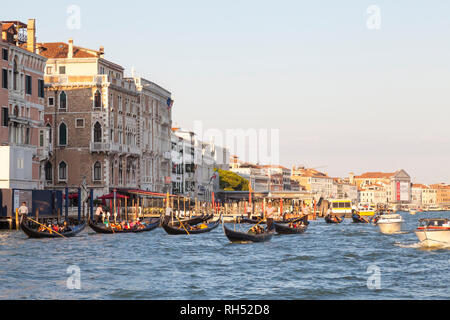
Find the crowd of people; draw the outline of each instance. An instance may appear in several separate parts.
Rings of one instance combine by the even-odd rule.
[[[64,223],[47,223],[47,226],[43,225],[40,225],[38,229],[38,232],[47,233],[52,234],[53,232],[58,233],[64,233],[72,231],[71,227],[68,225],[66,221],[62,222]]]
[[[134,221],[130,222],[131,221],[125,221],[117,222],[117,215],[116,211],[113,215],[113,220],[111,220],[111,215],[109,211],[104,209],[101,203],[96,210],[94,219],[95,223],[99,223],[104,224],[106,228],[116,231],[137,230],[141,230],[147,228],[147,224],[138,218]]]

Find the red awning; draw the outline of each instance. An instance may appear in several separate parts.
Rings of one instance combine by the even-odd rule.
[[[111,194],[108,194],[98,198],[99,199],[101,200],[114,199],[114,193],[109,193]],[[119,199],[119,198],[122,199],[129,199],[129,197],[124,195],[122,195],[118,193],[116,193],[116,198]]]
[[[68,197],[70,199],[78,199],[78,193],[70,193]],[[66,196],[67,195],[63,194],[63,199],[67,198],[66,197]]]

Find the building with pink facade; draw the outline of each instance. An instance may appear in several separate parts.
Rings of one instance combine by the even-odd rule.
[[[37,189],[42,188],[42,174],[44,161],[47,155],[45,151],[45,138],[46,133],[43,127],[45,94],[44,85],[44,70],[47,59],[36,52],[36,27],[34,19],[30,19],[27,24],[17,21],[0,21],[2,33],[0,44],[1,50],[1,59],[0,63],[2,78],[2,85],[0,91],[1,123],[0,134],[0,160],[2,164],[0,168],[0,189]]]

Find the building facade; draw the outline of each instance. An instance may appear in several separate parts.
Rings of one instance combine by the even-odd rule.
[[[330,177],[325,173],[320,172],[314,169],[310,169],[303,167],[294,167],[292,171],[292,179],[298,181],[300,185],[304,187],[308,191],[316,195],[325,199],[333,199],[333,192],[334,178]]]
[[[149,85],[144,79],[124,78],[124,68],[104,58],[104,47],[95,50],[74,46],[72,38],[66,43],[44,43],[38,44],[39,53],[47,58],[45,74],[47,98],[45,112],[45,124],[51,133],[48,142],[53,146],[50,158],[45,165],[46,188],[77,188],[86,180],[87,187],[94,190],[94,198],[108,193],[114,188],[121,189],[142,189],[152,191],[168,191],[166,180],[158,179],[162,176],[167,177],[170,163],[163,164],[161,155],[168,147],[168,143],[163,144],[160,139],[162,130],[163,97],[170,94],[164,89]],[[165,112],[164,120],[172,114]]]
[[[350,182],[356,185],[360,188],[363,186],[366,187],[377,184],[385,186],[386,198],[385,203],[400,204],[409,204],[411,201],[411,177],[404,170],[400,170],[392,173],[372,172],[365,173],[359,176],[354,176],[353,172],[350,175]]]
[[[17,21],[2,21],[0,25],[2,36],[0,42],[1,52],[0,63],[2,74],[2,83],[0,94],[1,120],[0,133],[0,158],[3,165],[0,169],[0,188],[11,189],[38,189],[43,187],[42,171],[46,158],[46,147],[44,142],[45,130],[43,130],[44,110],[44,71],[46,59],[38,54],[36,50],[36,24],[34,19],[30,19],[27,24]]]
[[[172,117],[172,104],[171,93],[158,85],[148,80],[141,78],[134,78],[137,89],[139,93],[139,104],[141,108],[140,119],[140,130],[139,135],[142,154],[140,161],[141,173],[140,189],[151,191],[161,193],[165,193],[171,190],[171,139]]]

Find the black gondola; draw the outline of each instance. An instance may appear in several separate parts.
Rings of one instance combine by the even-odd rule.
[[[70,224],[69,225],[69,230],[64,232],[60,232],[59,235],[54,232],[50,233],[49,231],[40,232],[35,228],[40,226],[26,217],[24,217],[20,225],[21,230],[30,238],[40,239],[47,238],[62,238],[61,235],[67,238],[74,237],[83,231],[87,225],[85,221],[79,223],[75,220],[69,220]]]
[[[326,223],[331,224],[339,224],[343,222],[345,220],[342,218],[337,217],[339,216],[332,216],[329,215],[325,216],[325,219]]]
[[[146,225],[145,227],[141,228],[133,227],[135,228],[118,230],[112,228],[111,226],[107,227],[102,223],[103,224],[99,224],[92,222],[94,221],[89,221],[89,225],[91,229],[97,233],[104,234],[128,233],[137,233],[148,232],[153,230],[159,227],[160,223],[160,218],[151,218],[150,220],[144,221]]]
[[[358,223],[369,224],[370,222],[371,221],[366,219],[360,215],[356,213],[355,212],[352,216],[352,218],[354,223]]]
[[[305,217],[294,219],[289,219],[293,221],[283,222],[274,222],[274,226],[277,233],[280,234],[300,234],[304,233],[307,229],[309,224],[308,220],[308,216],[303,216]]]
[[[174,226],[179,226],[179,220],[184,224],[188,224],[192,226],[202,223],[214,218],[214,213],[209,214],[211,215],[205,215],[188,218],[182,219],[178,218],[173,218],[173,223],[170,224]]]
[[[245,217],[241,216],[243,217],[238,217],[237,222],[242,223],[252,224],[256,224],[260,223],[263,219],[260,217],[256,216],[251,218]]]
[[[223,224],[223,229],[225,234],[231,243],[246,243],[265,242],[270,241],[275,233],[273,228],[270,230],[260,234],[249,233],[236,231],[230,229],[226,227],[224,223]]]
[[[165,223],[162,224],[163,229],[170,235],[181,235],[200,234],[209,232],[215,229],[219,226],[221,219],[221,215],[218,220],[208,223],[205,228],[198,227],[198,223],[197,225],[195,225],[184,223],[182,225],[178,223],[177,224]],[[212,213],[212,217],[214,216]]]

